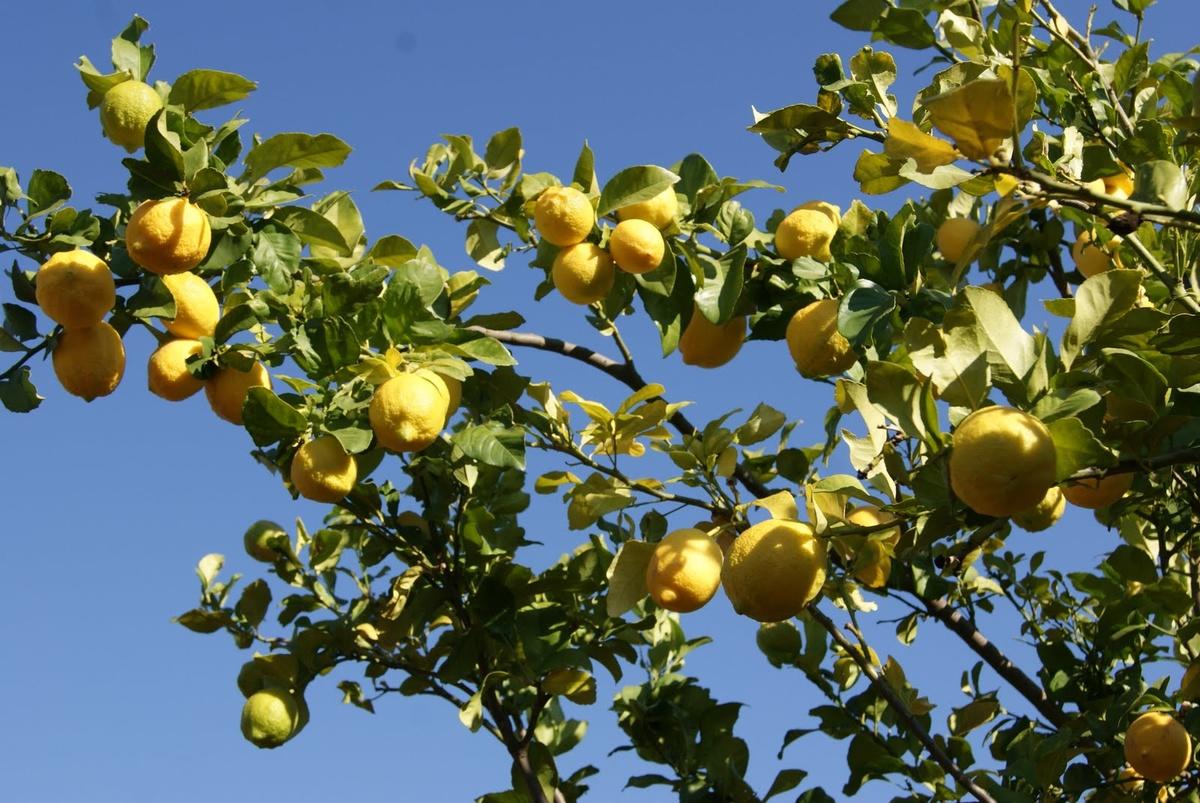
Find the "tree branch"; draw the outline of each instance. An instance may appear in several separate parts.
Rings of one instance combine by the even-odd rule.
[[[517,735],[510,720],[500,705],[493,691],[488,690],[483,693],[483,705],[488,710],[501,733],[503,741],[511,756],[515,766],[525,782],[534,803],[555,803],[545,793],[529,758],[528,743]],[[554,798],[558,798],[557,793]]]
[[[1163,453],[1150,458],[1127,458],[1108,468],[1091,467],[1080,470],[1066,478],[1064,482],[1096,478],[1102,478],[1116,474],[1140,472],[1148,472],[1175,465],[1200,463],[1200,445]]]

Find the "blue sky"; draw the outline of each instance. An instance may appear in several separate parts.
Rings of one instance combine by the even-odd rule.
[[[196,66],[236,71],[261,85],[239,108],[251,121],[245,132],[333,131],[356,149],[329,184],[354,191],[372,237],[398,232],[432,247],[443,265],[471,268],[462,246],[463,230],[407,194],[368,192],[380,180],[406,177],[406,166],[443,132],[486,136],[514,124],[524,131],[527,169],[569,175],[583,139],[594,148],[601,180],[630,163],[670,164],[693,150],[705,154],[723,175],[763,178],[786,186],[785,196],[763,191],[745,198],[762,221],[771,209],[818,197],[845,206],[857,193],[849,174],[858,149],[844,147],[818,158],[796,158],[786,175],[772,167],[773,152],[747,131],[751,103],[761,110],[813,99],[811,64],[817,54],[836,49],[847,58],[865,41],[826,19],[835,3],[611,3],[601,7],[529,2],[496,4],[334,3],[245,4],[130,3],[113,1],[13,5],[5,10],[8,118],[0,131],[0,161],[26,176],[39,166],[64,173],[82,206],[97,192],[123,188],[122,151],[104,140],[72,63],[83,53],[104,69],[110,40],[135,10],[149,19],[159,58],[151,77],[168,80]],[[0,415],[5,580],[0,586],[0,695],[0,799],[15,801],[199,801],[211,798],[316,801],[353,792],[362,799],[460,801],[503,788],[509,764],[499,745],[462,727],[453,709],[438,700],[385,699],[375,717],[341,704],[335,675],[310,688],[312,723],[295,741],[276,751],[255,750],[237,732],[241,699],[233,680],[245,657],[225,636],[197,636],[169,622],[198,598],[194,562],[209,551],[227,555],[227,572],[258,572],[240,548],[241,532],[257,518],[318,523],[322,507],[292,500],[279,482],[248,458],[249,436],[212,416],[202,396],[171,406],[144,390],[150,337],[133,332],[125,381],[113,396],[88,405],[59,391],[47,363],[34,368],[46,402],[31,416]],[[688,665],[721,699],[745,702],[739,731],[752,747],[751,780],[762,791],[780,767],[801,766],[836,797],[845,778],[844,747],[809,737],[791,746],[782,764],[773,758],[786,729],[813,726],[805,711],[819,700],[797,673],[773,670],[753,647],[755,628],[720,599],[683,622],[690,635],[712,634],[716,642],[695,652]],[[647,377],[665,384],[672,399],[692,399],[697,422],[764,400],[803,420],[793,442],[818,442],[828,393],[791,373],[783,343],[749,343],[737,361],[712,373],[660,358],[649,321],[633,318],[624,327]],[[971,655],[928,624],[913,648],[901,647],[884,624],[871,636],[881,654],[895,654],[919,688],[945,707],[933,716],[941,729]],[[579,310],[555,296],[530,304],[537,276],[516,259],[495,280],[483,304],[525,314],[528,329],[616,351],[585,324]],[[561,764],[566,771],[589,762],[604,768],[590,799],[612,800],[630,775],[655,770],[624,755],[605,757],[622,739],[605,704],[614,689],[606,680],[599,705],[570,714],[592,719],[589,737]],[[1073,510],[1050,533],[1016,536],[1018,549],[1046,548],[1057,567],[1087,566],[1115,542],[1086,515]],[[521,371],[615,404],[623,389],[575,364],[521,352]],[[584,537],[568,531],[559,499],[538,496],[525,524],[548,562]],[[1162,0],[1147,29],[1158,53],[1190,47],[1189,2]],[[901,108],[910,103],[920,58],[899,50]],[[1009,620],[999,616],[989,634],[1034,669]],[[878,783],[865,787],[860,800],[887,800],[895,790]],[[662,800],[662,792],[629,792],[631,800]],[[1034,310],[1029,323],[1048,325],[1050,316]],[[897,205],[904,191],[871,203]]]

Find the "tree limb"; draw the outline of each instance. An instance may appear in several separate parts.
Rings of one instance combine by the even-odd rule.
[[[1200,446],[1194,446],[1163,453],[1149,458],[1125,458],[1109,468],[1091,467],[1080,470],[1066,478],[1063,482],[1105,477],[1123,473],[1148,472],[1175,465],[1200,463]]]

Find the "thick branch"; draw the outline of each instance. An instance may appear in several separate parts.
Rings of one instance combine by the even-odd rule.
[[[496,698],[494,692],[486,691],[483,694],[484,706],[491,715],[501,733],[503,741],[511,756],[515,766],[525,782],[534,803],[554,803],[545,793],[529,758],[528,745],[515,731],[507,715]]]
[[[1127,458],[1108,468],[1091,467],[1080,470],[1066,478],[1066,482],[1094,478],[1100,478],[1117,474],[1139,472],[1148,472],[1175,465],[1200,463],[1200,445],[1164,453],[1150,458]]]

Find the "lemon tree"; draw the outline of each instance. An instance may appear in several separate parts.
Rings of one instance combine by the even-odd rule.
[[[254,110],[253,80],[211,68],[162,77],[138,17],[114,40],[111,72],[80,58],[81,99],[100,116],[95,159],[108,153],[129,178],[88,208],[59,173],[43,167],[0,167],[0,247],[10,258],[0,332],[0,404],[16,415],[42,407],[36,383],[52,381],[91,405],[38,413],[86,415],[98,427],[124,375],[127,338],[152,339],[147,392],[171,402],[205,391],[213,426],[241,427],[256,460],[293,494],[326,506],[319,525],[248,522],[244,534],[197,546],[201,598],[175,621],[198,634],[225,634],[245,655],[229,672],[242,695],[241,734],[257,748],[283,748],[313,726],[307,700],[331,692],[369,712],[382,697],[435,696],[470,730],[489,734],[512,762],[512,775],[480,782],[480,801],[578,801],[598,767],[577,760],[587,717],[614,716],[631,752],[649,768],[628,783],[687,801],[841,800],[886,787],[900,800],[1200,799],[1192,752],[1200,645],[1200,307],[1197,175],[1200,170],[1200,66],[1191,53],[1158,53],[1142,32],[1154,20],[1151,0],[1116,0],[1109,20],[1069,18],[1049,0],[849,0],[831,6],[833,21],[863,36],[857,53],[821,55],[795,102],[747,120],[804,204],[768,209],[779,184],[724,175],[700,153],[681,153],[667,164],[612,165],[585,143],[572,165],[543,165],[513,127],[485,138],[451,133],[375,188],[426,201],[462,230],[463,253],[439,254],[406,234],[369,230],[352,194],[329,185],[351,148],[333,133],[248,134],[227,105]],[[794,681],[797,724],[781,746],[739,727],[738,704],[717,699],[686,662],[708,639],[684,631],[720,611],[753,631],[761,659]],[[730,412],[699,421],[621,332],[639,324],[664,356],[697,373]],[[485,303],[520,261],[536,278],[531,305],[554,294],[573,313],[557,332],[533,332],[522,313]],[[836,203],[798,176],[794,164],[834,149],[850,153],[860,197]],[[1040,546],[1081,514],[1102,524],[1083,571],[1062,571]],[[957,705],[920,687],[904,664],[928,643],[962,672]],[[843,747],[846,783],[830,792],[807,775],[830,752],[800,747],[817,730]],[[765,384],[829,401],[821,422],[759,402]],[[562,510],[557,534],[526,531],[531,493],[552,497]],[[727,366],[752,349],[776,367],[743,386],[721,381]],[[765,789],[747,781],[751,750],[780,764]],[[244,550],[261,576],[224,574],[227,551]],[[563,546],[550,566],[529,557],[537,539]],[[531,352],[562,367],[547,376]]]

